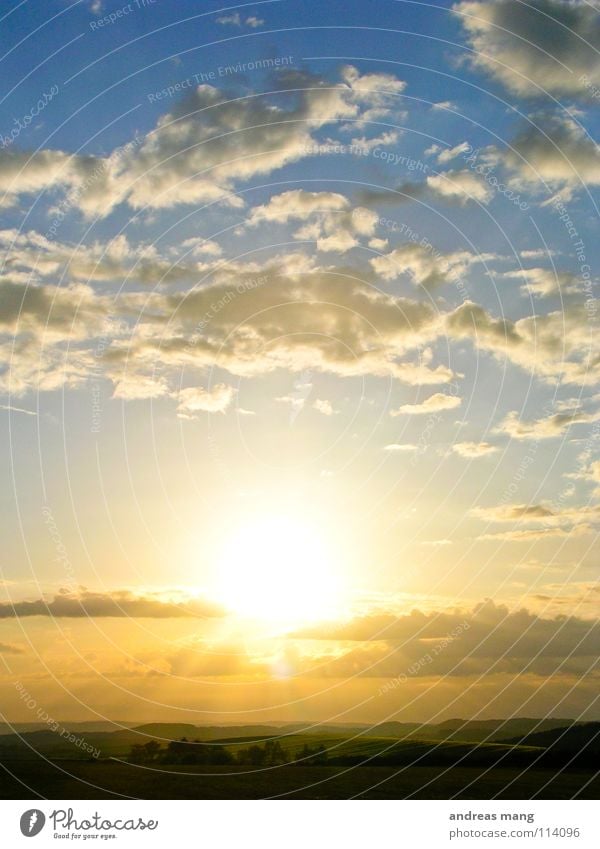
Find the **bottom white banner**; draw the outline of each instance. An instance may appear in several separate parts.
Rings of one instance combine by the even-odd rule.
[[[598,803],[594,801],[399,801],[201,801],[74,801],[0,801],[0,846],[21,847],[34,839],[34,846],[71,842],[104,844],[118,840],[118,846],[172,846],[251,847],[304,849],[308,846],[320,849],[328,844],[354,849],[381,840],[391,847],[415,846],[436,849],[445,846],[482,847],[524,847],[535,841],[541,846],[580,849],[599,849]]]

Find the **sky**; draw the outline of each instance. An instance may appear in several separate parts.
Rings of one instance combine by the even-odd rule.
[[[277,0],[221,8],[192,1],[0,1],[0,418],[2,461],[0,644],[4,720],[37,721],[22,692],[59,720],[254,722],[434,721],[520,715],[599,719],[597,539],[600,522],[600,359],[596,345],[600,162],[597,107],[600,99],[600,15],[588,2],[498,0],[450,3]]]

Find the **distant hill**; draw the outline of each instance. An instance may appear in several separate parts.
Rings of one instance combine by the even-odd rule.
[[[423,725],[412,723],[388,722],[377,725],[367,731],[368,735],[397,737],[401,739],[408,737],[416,739],[424,738],[445,741],[484,742],[498,742],[514,737],[527,735],[535,731],[546,731],[571,725],[574,720],[549,718],[518,718],[505,719],[475,720],[451,719],[437,724]]]
[[[359,757],[361,740],[371,754],[379,746],[381,751],[387,748],[394,749],[394,759],[408,757],[409,749],[395,749],[394,742],[415,746],[423,744],[436,750],[436,759],[441,756],[437,751],[442,746],[466,745],[474,749],[501,743],[506,747],[535,749],[548,765],[567,760],[576,753],[578,763],[585,763],[599,754],[600,723],[575,723],[569,720],[550,718],[523,718],[466,721],[455,719],[429,725],[391,721],[374,726],[335,724],[312,726],[308,724],[201,726],[185,723],[146,723],[133,727],[117,728],[109,723],[71,723],[64,726],[85,746],[76,744],[45,726],[21,726],[17,735],[4,725],[5,733],[0,733],[0,759],[35,759],[39,753],[49,758],[91,759],[90,746],[103,758],[127,759],[132,747],[155,740],[164,746],[168,741],[184,739],[237,746],[264,741],[274,737],[299,747],[306,741],[329,741],[338,755]],[[352,752],[343,744],[352,744]],[[489,751],[485,757],[497,757]],[[457,750],[450,753],[454,758]]]
[[[554,752],[584,752],[592,756],[600,756],[600,722],[580,723],[571,726],[537,732],[521,737],[505,740],[506,743],[522,745],[543,747]]]

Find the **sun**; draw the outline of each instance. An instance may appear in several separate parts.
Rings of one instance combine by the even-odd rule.
[[[309,521],[284,515],[271,515],[251,519],[242,523],[231,532],[216,557],[214,594],[228,610],[241,616],[287,627],[334,617],[339,612],[343,594],[343,584],[338,564],[331,543],[318,525]]]

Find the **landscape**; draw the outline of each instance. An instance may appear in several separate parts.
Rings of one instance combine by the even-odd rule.
[[[600,791],[600,351],[598,339],[600,268],[600,8],[586,0],[267,0],[222,7],[208,0],[0,0],[0,796],[4,800],[140,800],[216,799],[591,800]],[[26,805],[17,841],[44,827],[43,809]]]
[[[326,726],[309,730],[296,726],[201,726],[158,723],[104,731],[104,723],[82,723],[72,726],[69,732],[92,749],[91,753],[43,728],[0,729],[0,790],[6,798],[131,798],[132,781],[138,798],[333,798],[490,798],[595,799],[599,790],[600,723],[575,724],[547,718],[473,722],[453,720],[430,726],[390,721],[376,727]]]

